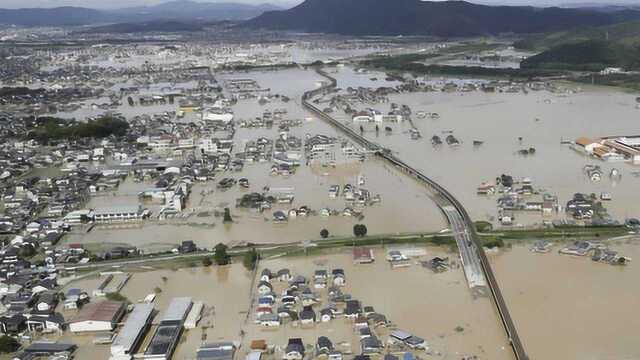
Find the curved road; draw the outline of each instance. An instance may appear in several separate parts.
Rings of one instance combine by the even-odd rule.
[[[308,110],[312,112],[347,135],[354,141],[392,164],[402,171],[425,184],[429,190],[431,197],[444,214],[450,224],[452,233],[457,243],[466,278],[471,289],[477,294],[486,294],[487,289],[489,290],[506,332],[515,356],[517,360],[527,360],[528,358],[525,351],[498,285],[472,221],[463,205],[450,193],[437,183],[419,171],[405,163],[394,155],[387,149],[365,138],[349,127],[329,115],[318,108],[309,100],[316,96],[336,87],[336,80],[320,69],[315,69],[319,74],[329,80],[329,83],[317,89],[305,92],[302,97],[302,105]]]

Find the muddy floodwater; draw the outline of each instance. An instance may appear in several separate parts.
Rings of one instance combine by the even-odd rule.
[[[252,183],[250,190],[237,187],[224,191],[216,189],[215,182],[194,185],[185,213],[190,217],[163,220],[151,219],[141,223],[104,226],[97,226],[87,233],[85,228],[78,228],[64,238],[64,243],[81,243],[89,249],[102,250],[117,244],[134,245],[147,252],[168,251],[184,240],[193,240],[200,247],[211,248],[219,242],[234,244],[251,242],[259,244],[299,242],[305,240],[318,239],[320,230],[327,229],[332,236],[351,236],[354,224],[363,223],[367,225],[369,234],[389,234],[439,231],[447,226],[440,212],[429,198],[425,189],[419,184],[378,160],[371,159],[364,163],[341,169],[318,168],[303,166],[290,178],[268,176],[269,164],[248,165],[238,176],[248,177]],[[285,225],[272,222],[272,213],[277,210],[285,210],[306,205],[315,210],[325,207],[341,210],[347,206],[343,198],[330,199],[328,195],[329,185],[336,184],[356,183],[358,174],[366,178],[366,188],[373,193],[381,195],[381,203],[365,207],[362,221],[350,216],[334,215],[327,217],[319,215],[291,218]],[[295,198],[293,204],[275,205],[273,209],[262,213],[250,210],[235,208],[236,199],[249,192],[261,192],[264,185],[273,188],[295,188]],[[115,194],[92,198],[88,208],[135,204],[139,201],[137,194],[150,185],[127,180]],[[235,223],[223,225],[221,217],[215,217],[215,212],[229,206]],[[160,205],[144,204],[149,208],[158,210]]]
[[[434,353],[425,358],[452,360],[474,355],[481,359],[513,359],[512,354],[493,305],[489,298],[473,299],[461,268],[437,274],[416,264],[406,268],[392,269],[385,259],[386,250],[376,248],[374,264],[353,265],[351,250],[346,249],[335,253],[310,257],[285,258],[263,261],[260,266],[275,271],[287,267],[295,275],[301,275],[312,278],[315,270],[341,268],[345,269],[346,283],[343,292],[362,302],[363,306],[373,306],[376,312],[383,314],[393,323],[392,327],[407,331],[425,339]],[[280,331],[262,330],[256,325],[248,330],[249,338],[264,338],[282,345],[286,344],[287,337],[302,337],[306,343],[314,343],[318,336],[328,336],[332,342],[353,341],[353,325],[343,319],[334,319],[328,324],[319,324],[310,329],[298,329],[286,325]],[[456,253],[448,253],[439,248],[426,247],[426,255],[420,259],[429,259],[435,256],[448,256],[457,262]],[[324,289],[318,291],[323,300],[326,293]],[[356,342],[352,348],[358,354],[359,346]],[[463,331],[455,331],[460,326]],[[422,358],[426,355],[418,353]],[[381,340],[387,340],[382,335]]]
[[[392,127],[392,133],[375,132],[375,124],[364,124],[365,136],[393,150],[402,159],[434,179],[454,194],[468,210],[473,219],[496,219],[496,197],[477,196],[476,189],[483,182],[495,182],[495,177],[508,173],[518,179],[530,177],[534,187],[557,196],[562,206],[577,192],[599,194],[606,192],[611,194],[612,200],[604,204],[613,218],[619,220],[640,215],[640,203],[637,190],[640,182],[632,173],[640,170],[640,166],[624,163],[610,163],[587,157],[560,143],[564,140],[574,140],[581,136],[592,137],[638,135],[638,119],[640,112],[636,105],[636,96],[613,88],[571,85],[565,85],[568,89],[581,90],[577,93],[554,93],[547,91],[531,91],[527,93],[437,92],[394,94],[389,97],[389,103],[360,105],[361,109],[368,106],[388,113],[391,103],[409,105],[413,112],[413,122],[424,138],[411,141],[409,132],[410,122],[383,125]],[[365,76],[355,74],[350,68],[344,68],[331,75],[337,77],[339,87],[345,88],[355,76],[363,86],[387,86],[385,81],[370,81],[371,78],[385,79],[380,73],[371,73]],[[600,165],[605,176],[598,182],[589,181],[582,168],[588,164]],[[431,143],[431,137],[437,134],[443,141],[448,134],[452,134],[461,142],[460,146],[450,147],[446,143],[436,149]],[[516,222],[526,225],[542,222],[542,217],[516,216]],[[414,115],[419,111],[439,114],[439,119],[419,119]],[[622,173],[622,179],[611,181],[608,175],[614,167]],[[536,151],[534,155],[522,156],[517,151],[534,147]],[[351,124],[350,116],[336,113],[336,118]],[[449,81],[453,79],[428,78],[433,81]],[[472,145],[475,140],[484,142],[479,146]],[[357,129],[360,124],[351,125]]]
[[[556,253],[561,245],[555,246],[549,254],[539,254],[530,252],[527,244],[521,244],[492,258],[493,268],[522,341],[531,359],[613,359],[628,360],[640,358],[640,346],[636,337],[640,330],[640,318],[635,314],[640,304],[640,286],[638,280],[640,269],[636,263],[625,266],[615,266],[593,262],[589,257],[573,257]],[[615,241],[609,244],[611,248],[635,260],[640,259],[640,240],[636,238],[631,240]]]
[[[457,264],[456,254],[439,247],[395,247],[389,248],[374,248],[375,263],[354,265],[351,249],[336,249],[315,255],[266,259],[259,263],[257,277],[265,267],[275,272],[284,268],[290,269],[292,276],[302,275],[311,280],[316,269],[344,269],[346,282],[341,291],[360,301],[363,306],[373,306],[375,311],[386,316],[392,324],[386,328],[377,326],[374,331],[381,341],[386,342],[392,329],[402,329],[425,339],[430,352],[417,351],[416,355],[429,359],[459,360],[464,357],[477,356],[477,359],[512,360],[512,354],[490,298],[474,298],[469,290],[461,268]],[[120,293],[136,304],[149,293],[156,292],[155,308],[159,313],[155,319],[160,318],[173,297],[187,296],[204,303],[203,318],[195,329],[185,331],[177,348],[173,359],[191,359],[202,342],[232,341],[240,345],[238,358],[243,359],[252,340],[265,340],[268,345],[276,348],[275,360],[280,358],[280,349],[285,349],[288,338],[301,337],[306,344],[313,345],[319,336],[326,336],[344,352],[356,354],[360,352],[359,336],[354,329],[353,321],[340,316],[326,323],[319,322],[313,325],[294,325],[289,321],[277,328],[266,329],[255,323],[256,315],[254,309],[257,303],[256,278],[239,263],[221,267],[154,270],[150,267],[134,267],[117,269],[133,275]],[[71,335],[67,333],[61,338],[79,343],[79,359],[92,354],[98,358],[106,358],[109,346],[92,344],[93,335]],[[412,259],[410,267],[392,269],[385,259],[386,252],[391,249],[404,249],[420,256]],[[435,273],[419,265],[416,261],[430,259],[436,256],[452,258],[452,270],[441,273]],[[68,284],[65,288],[79,288],[91,293],[100,284],[100,277],[94,276]],[[316,312],[328,304],[328,290],[311,288],[321,301],[313,307]],[[278,299],[287,284],[274,279],[272,283]],[[139,352],[143,352],[153,333],[153,327],[143,341]],[[76,310],[64,311],[65,318],[73,319]]]
[[[367,224],[369,234],[390,234],[440,231],[447,226],[441,213],[429,198],[423,186],[371,155],[367,160],[336,167],[300,166],[292,176],[269,176],[271,162],[246,164],[242,171],[217,174],[214,181],[195,184],[185,210],[186,218],[147,221],[143,223],[95,227],[89,234],[83,229],[79,229],[63,239],[65,243],[82,243],[91,250],[106,249],[114,245],[131,244],[147,252],[167,251],[183,240],[194,240],[198,246],[210,248],[217,243],[286,243],[319,238],[319,231],[326,228],[332,236],[351,236],[355,223]],[[240,100],[233,107],[236,120],[246,120],[261,116],[265,110],[286,109],[287,113],[283,118],[303,120],[302,125],[290,128],[289,135],[304,139],[306,135],[320,134],[342,138],[335,129],[304,110],[299,104],[302,93],[315,87],[322,78],[311,70],[290,69],[282,71],[253,72],[221,75],[218,81],[235,78],[253,78],[263,87],[269,87],[273,93],[281,94],[291,97],[290,102],[274,101],[262,105],[255,99]],[[362,219],[342,215],[326,217],[318,215],[291,219],[285,224],[273,224],[272,215],[275,210],[287,211],[305,205],[316,211],[325,207],[342,212],[347,205],[343,198],[330,199],[328,193],[330,185],[358,185],[358,177],[364,177],[365,184],[360,186],[381,197],[382,202],[364,208]],[[273,209],[262,213],[235,208],[236,200],[249,192],[262,192],[265,187],[272,189],[291,189],[295,196],[293,204],[275,205]],[[153,187],[153,182],[135,183],[129,178],[114,192],[93,197],[86,207],[91,208],[138,204],[138,193]],[[280,135],[275,125],[272,129],[260,128],[238,128],[234,136],[234,152],[242,152],[247,142],[262,137],[274,140]],[[216,189],[216,183],[225,177],[247,178],[251,184],[247,190],[236,186],[228,190]],[[223,224],[220,218],[213,217],[216,211],[221,211],[230,206],[234,224]],[[161,204],[143,204],[157,214]]]
[[[120,293],[134,303],[139,302],[149,294],[157,292],[154,307],[157,312],[155,324],[162,316],[173,297],[190,296],[194,302],[200,301],[205,304],[202,319],[197,328],[185,331],[172,359],[186,359],[195,358],[195,352],[203,341],[235,341],[239,339],[240,331],[245,323],[250,303],[250,294],[253,274],[245,270],[241,263],[222,267],[200,267],[172,270],[139,271],[142,269],[133,269],[132,276]],[[98,345],[92,344],[93,335],[71,335],[67,333],[63,338],[70,338],[79,343],[78,359],[108,359],[109,345]],[[100,284],[100,277],[92,277],[69,284],[66,288],[80,288],[90,293]],[[139,352],[143,352],[153,333],[153,327],[142,342]],[[65,318],[73,319],[76,311],[65,311]]]

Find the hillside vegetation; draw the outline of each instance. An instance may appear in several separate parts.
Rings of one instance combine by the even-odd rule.
[[[610,26],[590,27],[582,27],[571,30],[551,33],[532,35],[514,43],[515,47],[519,49],[542,52],[523,61],[520,67],[528,69],[557,69],[581,71],[599,71],[607,67],[619,67],[629,70],[640,70],[640,22],[629,22]]]
[[[417,75],[454,75],[469,76],[492,77],[529,78],[544,76],[551,76],[562,74],[556,70],[534,69],[493,68],[474,66],[457,66],[433,64],[426,64],[422,61],[439,56],[438,54],[403,54],[405,55],[385,56],[376,57],[361,61],[359,65],[369,68],[397,73],[401,73],[408,72]]]
[[[589,40],[595,40],[610,41],[627,46],[636,46],[640,45],[640,22],[628,22],[609,26],[589,27],[581,27],[565,31],[539,34],[528,36],[521,40],[515,42],[514,46],[519,49],[534,51],[541,51],[562,45],[581,42]]]
[[[521,68],[526,69],[556,69],[580,71],[599,71],[608,67],[619,67],[628,70],[635,70],[640,69],[640,47],[622,44],[610,41],[600,40],[588,40],[560,45],[551,48],[537,55],[528,58],[521,62]]]

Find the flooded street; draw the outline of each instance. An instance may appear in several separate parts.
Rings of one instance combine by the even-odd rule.
[[[521,338],[531,359],[615,359],[628,360],[640,358],[640,350],[636,336],[640,329],[640,319],[633,314],[640,305],[640,286],[637,280],[640,274],[637,264],[633,263],[628,266],[614,266],[592,262],[590,257],[575,257],[558,254],[557,250],[563,245],[555,246],[549,254],[537,254],[529,251],[527,244],[519,244],[492,258],[493,268]],[[636,239],[610,242],[610,247],[634,259],[640,259],[640,247]]]

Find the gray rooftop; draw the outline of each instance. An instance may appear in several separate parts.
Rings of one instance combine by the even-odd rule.
[[[123,205],[119,206],[107,207],[102,208],[98,208],[94,210],[94,214],[99,215],[104,214],[127,213],[140,213],[142,209],[139,205]]]
[[[150,317],[154,309],[153,304],[137,304],[129,315],[123,327],[118,334],[112,344],[112,354],[114,351],[121,351],[130,352],[139,338],[139,336],[147,324]]]
[[[192,297],[178,297],[172,299],[163,316],[160,323],[169,322],[182,322],[187,315],[192,305]]]

